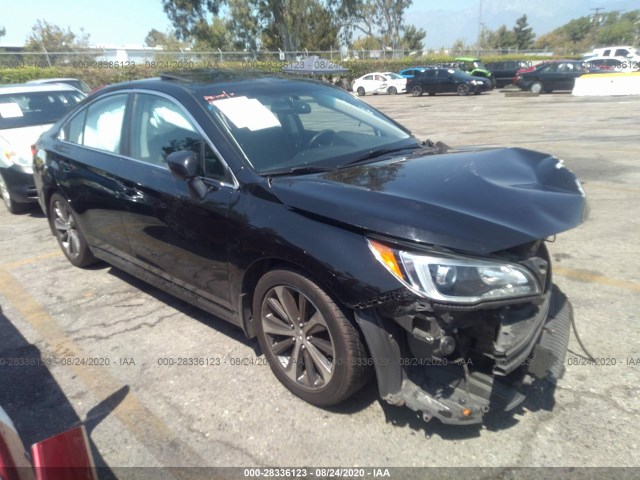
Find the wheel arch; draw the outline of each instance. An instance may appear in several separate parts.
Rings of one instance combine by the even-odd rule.
[[[319,287],[340,307],[347,318],[359,329],[355,321],[353,310],[341,297],[342,297],[336,289],[336,285],[332,285],[320,276],[313,273],[314,269],[304,263],[276,257],[258,259],[247,268],[242,278],[241,290],[239,295],[238,304],[238,308],[241,318],[241,325],[247,338],[253,338],[257,335],[253,324],[252,309],[255,288],[260,279],[267,273],[274,270],[283,269],[291,270],[301,274],[313,282]]]

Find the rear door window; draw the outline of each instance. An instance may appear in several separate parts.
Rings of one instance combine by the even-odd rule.
[[[84,123],[82,145],[117,154],[121,153],[122,143],[122,130],[126,105],[128,98],[128,94],[120,94],[111,96],[97,101],[88,106]]]

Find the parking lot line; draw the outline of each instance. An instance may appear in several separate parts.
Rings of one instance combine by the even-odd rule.
[[[56,249],[47,253],[13,262],[10,263],[0,264],[0,267],[8,271],[12,270],[19,267],[32,264],[37,263],[42,260],[46,260],[50,258],[62,256],[63,255],[60,249]]]
[[[155,456],[161,451],[158,461],[166,466],[203,466],[208,464],[199,454],[182,442],[163,420],[156,416],[146,408],[131,389],[120,405],[113,411],[113,415],[124,425],[131,434]],[[86,359],[92,357],[62,331],[55,319],[50,316],[45,309],[6,268],[2,267],[0,271],[0,294],[19,312],[22,317],[41,337],[53,356]],[[112,376],[105,366],[77,365],[73,364],[68,366],[78,378],[98,401],[102,401],[123,387],[122,382]],[[32,262],[39,258],[47,258],[48,255],[30,258]],[[10,265],[24,264],[24,262],[16,262]],[[169,450],[166,445],[172,446]]]
[[[635,292],[640,292],[640,284],[636,282],[611,278],[600,274],[596,274],[588,271],[578,270],[559,267],[555,267],[553,271],[555,274],[566,277],[585,282],[594,283],[611,286],[628,290]]]

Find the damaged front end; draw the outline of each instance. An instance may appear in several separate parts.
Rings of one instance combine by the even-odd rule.
[[[407,252],[402,245],[388,243],[380,239],[369,239],[370,245],[377,259],[405,285],[404,299],[356,310],[356,319],[364,335],[375,366],[381,397],[389,403],[410,408],[421,413],[426,420],[437,418],[447,424],[468,424],[481,422],[484,414],[492,410],[510,410],[524,402],[523,387],[540,378],[554,383],[562,374],[569,335],[572,312],[568,301],[552,282],[550,259],[544,241],[540,240],[502,251],[480,259],[459,256],[443,251]]]

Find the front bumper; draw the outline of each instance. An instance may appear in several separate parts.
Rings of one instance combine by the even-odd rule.
[[[454,362],[441,359],[416,358],[409,355],[406,346],[407,332],[401,328],[396,321],[382,316],[373,308],[356,312],[356,319],[364,335],[375,366],[381,397],[390,404],[401,406],[405,405],[422,414],[425,420],[436,418],[446,424],[466,424],[481,423],[484,415],[491,410],[509,411],[521,404],[526,398],[526,385],[538,378],[554,383],[563,375],[573,309],[567,299],[557,288],[553,286],[536,308],[536,314],[520,321],[512,317],[501,321],[493,343],[491,367],[487,368],[486,364],[481,368],[468,356]]]
[[[29,167],[23,167],[13,164],[8,167],[0,167],[0,174],[2,174],[3,178],[13,200],[19,203],[31,203],[37,201],[37,192],[33,177],[32,169]]]

